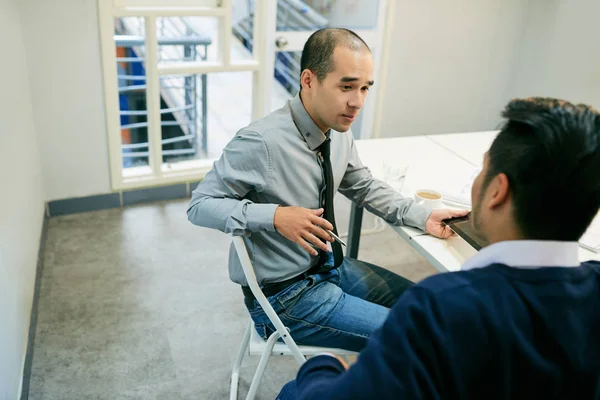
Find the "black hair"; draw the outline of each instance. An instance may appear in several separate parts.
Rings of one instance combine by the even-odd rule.
[[[483,186],[484,190],[492,179],[500,173],[504,173],[508,178],[513,201],[514,218],[522,234],[526,239],[541,240],[576,241],[584,234],[600,207],[600,113],[586,105],[575,105],[565,101],[549,98],[514,99],[506,107],[502,115],[507,120],[488,152],[488,169]]]
[[[305,69],[312,71],[321,83],[325,78],[334,68],[332,57],[335,48],[341,46],[357,51],[364,49],[370,52],[369,48],[362,38],[352,31],[344,28],[325,28],[316,31],[310,36],[304,46],[301,57],[300,70],[301,75]]]

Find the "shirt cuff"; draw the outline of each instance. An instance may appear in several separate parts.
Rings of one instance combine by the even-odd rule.
[[[403,222],[405,226],[412,226],[425,231],[426,222],[430,216],[431,212],[424,208],[424,207],[413,202],[410,206],[404,217]]]
[[[246,214],[248,229],[251,231],[275,231],[274,222],[274,216],[275,210],[280,206],[277,204],[263,204],[251,203],[253,204],[248,204]]]

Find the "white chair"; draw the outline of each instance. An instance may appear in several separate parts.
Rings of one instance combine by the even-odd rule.
[[[230,400],[237,400],[239,379],[239,372],[242,361],[246,353],[253,355],[261,355],[257,368],[249,389],[246,400],[253,400],[255,396],[271,355],[292,355],[301,366],[306,360],[304,356],[316,355],[320,353],[327,352],[343,356],[356,355],[356,352],[332,348],[297,345],[259,287],[244,241],[241,237],[233,237],[233,242],[249,286],[256,299],[276,329],[265,342],[254,329],[254,322],[250,319],[245,331],[241,345],[233,367],[231,381]],[[285,343],[277,342],[280,337]]]

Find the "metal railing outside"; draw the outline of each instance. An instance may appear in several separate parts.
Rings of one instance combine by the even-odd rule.
[[[181,75],[176,77],[162,76],[160,90],[161,102],[167,105],[159,112],[164,116],[171,116],[174,120],[161,120],[161,127],[179,127],[182,133],[176,137],[162,138],[161,142],[162,146],[186,141],[190,148],[162,149],[163,158],[184,155],[196,155],[198,151],[198,137],[201,136],[201,149],[207,153],[207,74],[199,75],[200,85],[196,75]],[[163,18],[158,33],[159,61],[181,61],[206,60],[208,47],[213,41],[208,37],[197,33],[190,29],[182,18]],[[128,57],[117,57],[119,86],[119,94],[127,96],[128,93],[136,93],[146,90],[144,68],[145,42],[142,29],[143,21],[137,30],[135,24],[121,25],[117,32],[133,32],[139,35],[114,35],[115,47],[129,49]],[[135,129],[148,129],[147,110],[133,110],[121,107],[120,111],[121,123],[121,131]],[[124,164],[133,165],[134,163],[127,160],[148,158],[149,154],[149,141],[122,144],[122,152]],[[146,116],[146,121],[129,123],[122,123],[132,117],[137,118]],[[124,70],[122,66],[131,66],[137,63],[137,67]],[[200,115],[198,115],[198,102],[200,102]],[[197,93],[199,85],[202,93]],[[202,135],[198,134],[199,127]],[[133,69],[133,73],[127,71]]]
[[[310,31],[320,29],[328,26],[328,20],[308,5],[300,0],[278,0],[277,5],[277,19],[276,23],[278,31]],[[278,52],[275,58],[275,77],[286,89],[293,96],[299,91],[300,65],[300,53]],[[248,0],[247,5],[250,14],[233,26],[233,33],[241,40],[245,47],[252,51],[252,41],[254,6],[255,0]]]

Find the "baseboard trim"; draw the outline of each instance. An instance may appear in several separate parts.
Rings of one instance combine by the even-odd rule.
[[[36,269],[34,289],[28,336],[27,347],[23,369],[20,400],[28,400],[29,394],[35,338],[37,323],[39,300],[44,263],[44,254],[46,243],[48,227],[48,217],[44,211],[43,222],[40,237],[40,242]]]
[[[118,192],[88,196],[49,201],[47,204],[47,215],[51,217],[55,216],[122,207],[135,204],[159,201],[180,199],[190,197],[190,192],[195,189],[199,182],[195,181],[179,184],[149,188],[144,188]]]

